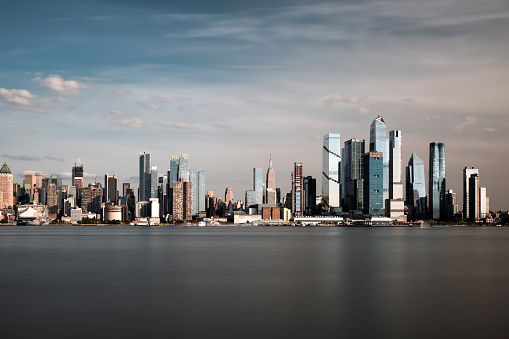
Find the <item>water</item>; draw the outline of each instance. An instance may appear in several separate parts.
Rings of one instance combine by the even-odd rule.
[[[459,337],[473,338],[505,337],[509,331],[507,312],[509,308],[509,228],[405,228],[179,227],[140,228],[134,227],[0,227],[0,338],[53,337],[94,338],[178,337],[225,338],[310,338],[369,337],[402,338]]]

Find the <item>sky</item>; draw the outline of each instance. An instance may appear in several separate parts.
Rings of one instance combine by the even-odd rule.
[[[341,143],[354,137],[369,140],[369,125],[380,114],[390,130],[402,130],[404,166],[414,151],[428,166],[429,142],[445,142],[447,187],[456,191],[461,211],[463,167],[478,167],[481,186],[486,187],[491,209],[509,209],[508,151],[509,137],[509,3],[505,0],[312,1],[266,0],[251,2],[227,1],[108,1],[48,1],[5,2],[0,13],[0,117],[0,162],[7,162],[18,183],[22,183],[24,173],[40,171],[47,175],[59,172],[70,185],[70,173],[77,156],[82,158],[87,179],[104,181],[104,173],[117,173],[120,181],[137,186],[139,151],[149,152],[161,175],[168,170],[171,155],[189,154],[189,166],[206,171],[206,189],[224,198],[225,187],[233,187],[235,200],[244,199],[245,190],[252,189],[253,167],[267,168],[271,154],[277,185],[285,193],[290,191],[293,162],[304,162],[304,174],[317,178],[317,192],[321,191],[322,137],[328,133],[341,133]]]

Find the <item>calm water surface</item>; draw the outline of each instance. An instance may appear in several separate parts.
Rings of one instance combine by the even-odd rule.
[[[509,228],[394,228],[190,227],[138,228],[134,227],[0,227],[0,338],[52,337],[77,338],[225,337],[230,338],[365,338],[457,338],[507,337],[509,330]]]

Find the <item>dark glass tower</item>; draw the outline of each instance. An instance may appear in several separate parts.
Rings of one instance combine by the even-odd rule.
[[[430,143],[429,156],[429,217],[434,220],[446,220],[447,216],[446,195],[446,180],[445,157],[445,148],[443,143],[433,142]]]

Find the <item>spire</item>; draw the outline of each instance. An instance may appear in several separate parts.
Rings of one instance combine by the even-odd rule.
[[[272,167],[271,152],[270,153],[269,168],[273,168]]]
[[[0,171],[0,173],[12,174],[6,162],[5,161]]]

